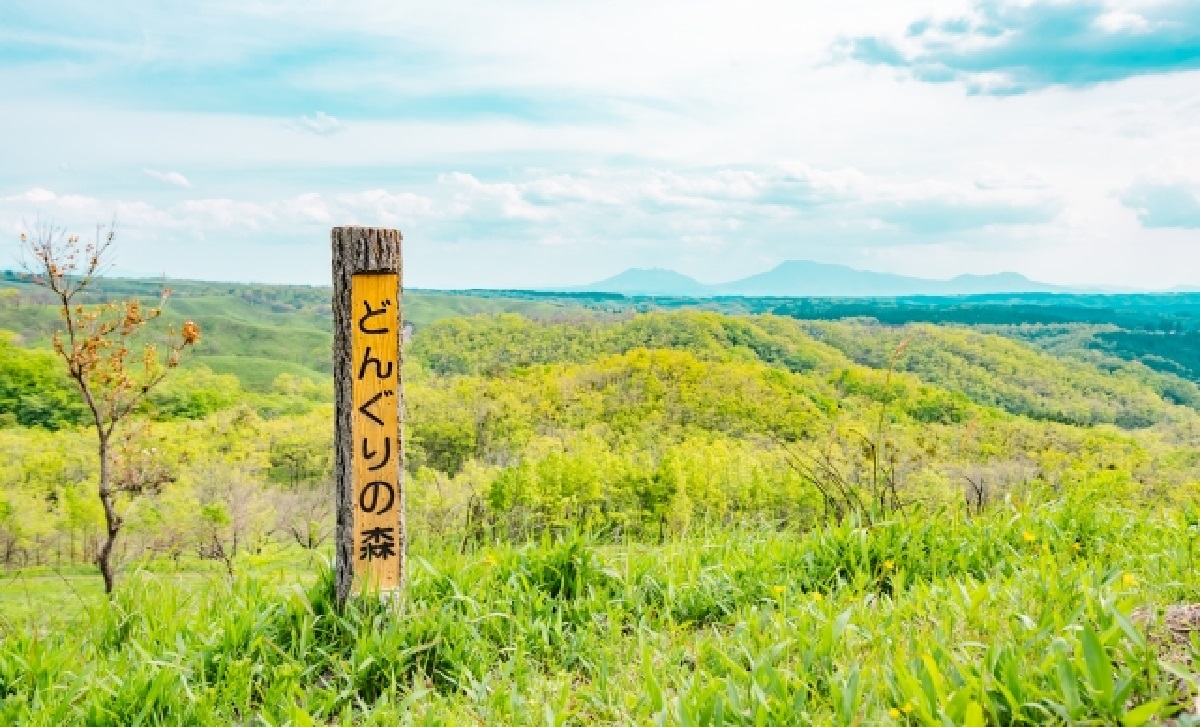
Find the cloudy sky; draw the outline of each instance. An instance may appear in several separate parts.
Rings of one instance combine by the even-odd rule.
[[[741,277],[793,258],[930,277],[1014,270],[1048,282],[1149,287],[1200,286],[1200,3],[1195,0],[1008,2],[997,0],[773,2],[511,0],[466,2],[210,0],[188,3],[5,0],[0,6],[0,257],[0,267],[10,267],[21,225],[48,219],[80,229],[115,216],[119,225],[119,271],[195,278],[327,283],[329,227],[340,224],[394,225],[404,232],[407,285],[450,288],[566,285],[589,282],[631,267],[670,267],[710,283]]]

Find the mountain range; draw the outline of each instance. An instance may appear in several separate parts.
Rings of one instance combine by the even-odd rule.
[[[726,283],[708,285],[673,270],[632,268],[614,276],[589,285],[573,288],[572,291],[620,293],[630,295],[693,297],[738,296],[825,297],[891,297],[921,295],[966,295],[996,293],[1060,293],[1081,291],[1034,281],[1020,274],[1011,272],[983,275],[961,275],[948,280],[929,279],[858,270],[847,266],[797,260],[784,262],[768,271]]]

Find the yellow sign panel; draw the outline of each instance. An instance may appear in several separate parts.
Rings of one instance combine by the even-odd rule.
[[[358,586],[388,590],[400,587],[401,551],[400,512],[401,506],[399,414],[400,385],[399,352],[399,279],[397,273],[366,273],[352,276],[352,419],[355,581]]]

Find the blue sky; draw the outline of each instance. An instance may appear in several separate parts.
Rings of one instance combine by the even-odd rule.
[[[313,283],[328,281],[328,227],[349,223],[397,226],[406,234],[406,283],[424,287],[517,287],[586,283],[631,267],[669,267],[713,283],[751,274],[793,258],[932,277],[1014,270],[1046,282],[1164,288],[1200,283],[1200,2],[1053,2],[848,0],[838,3],[605,2],[246,2],[163,3],[6,0],[0,7],[0,160],[0,255],[12,259],[21,227],[40,217],[80,229],[115,216],[120,226],[118,269],[183,277]]]

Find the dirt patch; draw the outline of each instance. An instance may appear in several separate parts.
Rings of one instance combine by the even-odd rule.
[[[1149,645],[1154,648],[1161,661],[1194,668],[1193,651],[1191,644],[1193,632],[1200,632],[1200,604],[1177,604],[1166,607],[1161,613],[1152,607],[1141,607],[1132,611],[1131,620],[1146,633]],[[1186,713],[1193,717],[1200,714],[1200,694],[1192,695],[1192,686],[1179,678],[1176,685],[1182,700],[1193,699],[1191,707]],[[1167,725],[1177,724],[1176,720],[1168,720]]]
[[[1134,610],[1131,616],[1132,620],[1147,633],[1148,641],[1155,649],[1161,659],[1172,663],[1189,666],[1193,664],[1191,644],[1192,633],[1200,630],[1200,603],[1196,604],[1180,604],[1168,606],[1159,614],[1154,608],[1142,607]]]

